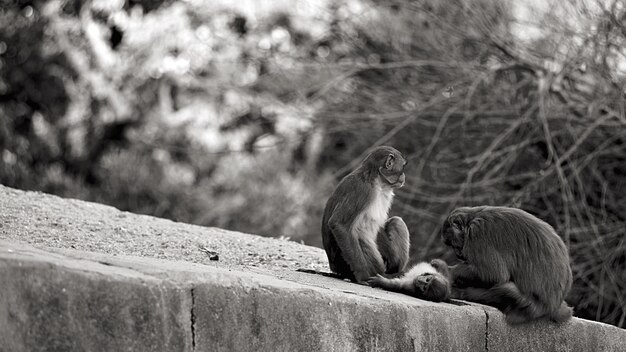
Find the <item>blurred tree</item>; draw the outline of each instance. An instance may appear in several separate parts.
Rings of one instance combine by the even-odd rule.
[[[2,11],[0,86],[2,95],[0,140],[2,152],[1,182],[7,185],[100,201],[125,209],[168,217],[182,221],[219,225],[251,232],[289,235],[295,239],[314,238],[310,242],[319,243],[317,233],[309,223],[310,209],[320,207],[321,198],[299,200],[294,188],[287,202],[303,204],[283,212],[285,189],[296,185],[306,193],[316,187],[317,179],[295,169],[291,160],[302,138],[312,126],[312,113],[306,102],[299,102],[301,88],[283,68],[293,66],[298,58],[310,56],[310,35],[290,23],[294,14],[266,5],[269,9],[249,16],[230,4],[156,1],[94,1],[85,2],[74,1],[24,2],[10,3]],[[244,176],[227,172],[233,177],[216,183],[211,179],[215,171],[243,167]],[[265,193],[254,187],[246,189],[238,186],[251,182],[277,188],[275,192]],[[284,173],[283,182],[274,186],[276,178],[256,177],[258,172]],[[305,80],[314,69],[295,68],[293,73]],[[255,197],[259,202],[230,202],[228,195],[235,199]],[[244,165],[230,164],[236,154],[243,154]],[[274,159],[275,165],[259,163],[259,159]],[[240,220],[242,213],[250,214],[249,221]],[[218,201],[226,204],[218,209],[213,205]],[[284,219],[285,224],[274,222],[276,218]]]

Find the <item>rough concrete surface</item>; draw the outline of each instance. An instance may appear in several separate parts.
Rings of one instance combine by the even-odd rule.
[[[581,319],[573,319],[566,323],[559,325],[544,321],[522,326],[511,326],[506,323],[502,314],[495,310],[488,309],[489,320],[488,325],[488,342],[487,346],[489,351],[507,351],[505,350],[532,352],[553,351],[626,351],[626,330],[609,325]]]
[[[237,232],[173,222],[169,220],[123,212],[109,206],[70,199],[65,199],[37,192],[26,192],[5,187],[0,184],[0,239],[24,241],[40,248],[61,248],[103,253],[114,255],[127,255],[194,262],[210,265],[269,268],[289,268],[327,269],[327,261],[324,252],[320,249],[302,245],[294,242],[244,234]],[[219,262],[211,261],[209,256],[200,246],[219,254]]]
[[[562,325],[540,322],[514,328],[506,324],[501,313],[492,308],[463,302],[433,303],[320,275],[297,272],[298,268],[329,270],[323,251],[292,242],[185,224],[122,212],[111,207],[37,193],[20,191],[0,186],[0,343],[0,351],[477,351],[626,351],[626,331],[612,326],[576,319]],[[212,260],[200,247],[219,253],[219,261]]]
[[[0,351],[192,351],[190,321],[191,296],[188,291],[172,283],[123,268],[107,267],[101,264],[82,260],[73,260],[2,241],[0,245],[0,280],[2,284],[0,300]]]

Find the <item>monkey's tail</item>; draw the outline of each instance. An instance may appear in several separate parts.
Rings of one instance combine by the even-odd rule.
[[[570,307],[564,302],[563,302],[557,311],[553,313],[550,315],[550,319],[555,322],[560,323],[564,322],[571,318],[573,314],[573,309]]]

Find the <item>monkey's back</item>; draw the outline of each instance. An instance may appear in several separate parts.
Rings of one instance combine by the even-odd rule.
[[[323,245],[328,257],[330,267],[332,271],[346,278],[354,280],[354,275],[349,265],[345,260],[330,227],[329,220],[334,213],[340,223],[344,223],[349,232],[352,225],[350,220],[356,218],[357,214],[361,212],[365,206],[370,195],[358,170],[356,170],[342,179],[333,192],[327,202],[324,210],[321,229]]]
[[[545,305],[548,311],[555,311],[559,309],[563,301],[571,288],[572,282],[572,275],[569,260],[569,253],[563,241],[556,233],[552,226],[540,219],[520,209],[503,207],[486,207],[481,213],[481,218],[489,219],[493,227],[490,231],[491,245],[500,253],[507,264],[511,280],[516,284],[521,292]]]

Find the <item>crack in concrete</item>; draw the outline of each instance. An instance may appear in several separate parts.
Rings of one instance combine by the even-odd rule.
[[[489,315],[487,311],[488,310],[483,309],[484,312],[486,317],[485,324],[485,351],[488,352],[489,350]]]
[[[191,293],[191,300],[190,319],[191,325],[192,345],[192,351],[195,351],[196,341],[195,330],[196,318],[194,309],[195,307],[195,295],[194,291],[195,289],[193,286],[190,291]]]

